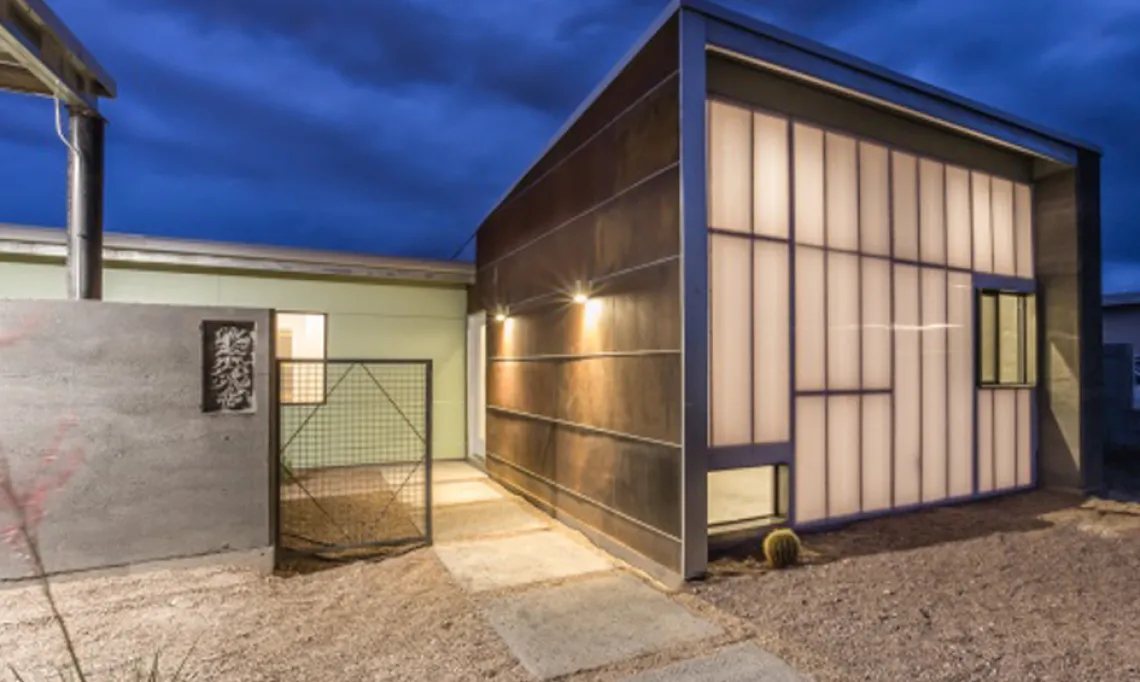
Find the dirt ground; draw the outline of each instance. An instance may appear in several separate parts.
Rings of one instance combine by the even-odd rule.
[[[769,572],[753,557],[756,547],[741,548],[712,562],[709,579],[691,588],[698,596],[755,626],[759,643],[821,682],[863,680],[900,682],[1000,680],[1070,682],[1140,680],[1140,506],[1106,502],[1082,504],[1072,497],[1040,492],[976,504],[856,524],[841,531],[805,537],[806,565],[783,572]]]
[[[524,680],[525,673],[429,549],[375,563],[358,563],[317,573],[286,578],[261,576],[251,572],[229,569],[200,569],[156,572],[130,577],[87,579],[61,582],[55,588],[83,659],[98,673],[92,680],[127,679],[117,674],[160,651],[164,670],[173,670],[193,644],[186,671],[193,680],[289,681],[342,680]],[[63,644],[47,617],[47,609],[37,588],[0,589],[0,680],[7,680],[8,665],[28,674],[26,679],[56,679],[53,666],[65,663]]]

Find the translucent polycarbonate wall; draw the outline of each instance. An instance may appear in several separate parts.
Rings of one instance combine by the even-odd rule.
[[[999,280],[1033,291],[1032,194],[1028,186],[768,112],[713,98],[708,105],[708,171],[710,251],[709,438],[711,457],[733,452],[740,469],[717,466],[710,476],[709,505],[726,522],[717,491],[740,491],[750,479],[768,495],[771,473],[746,464],[791,464],[789,492],[793,521],[804,524],[1024,487],[1033,481],[1034,374],[1020,374],[1021,382],[979,389],[977,354],[1008,353],[1008,344],[977,339],[975,326],[980,290]],[[993,356],[995,370],[1037,360],[1021,346],[1015,359]]]

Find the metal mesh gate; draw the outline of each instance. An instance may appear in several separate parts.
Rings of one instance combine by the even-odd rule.
[[[431,361],[381,360],[278,360],[279,415],[279,488],[278,547],[285,553],[316,555],[328,558],[345,558],[382,552],[387,548],[426,543],[431,539]]]

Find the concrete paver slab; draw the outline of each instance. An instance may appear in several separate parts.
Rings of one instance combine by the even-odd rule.
[[[443,563],[459,583],[468,591],[476,592],[509,587],[607,570],[613,567],[612,562],[599,553],[553,531],[543,531],[514,536],[458,542],[436,546],[435,551]]]
[[[441,483],[460,481],[484,480],[488,478],[487,474],[465,461],[448,461],[433,461],[432,466],[432,477],[434,482]]]
[[[718,625],[694,616],[662,594],[625,574],[608,574],[556,587],[538,589],[492,601],[483,607],[484,615],[528,671],[543,680],[579,671],[592,669],[688,642],[716,636],[723,632]]]
[[[465,504],[503,499],[503,495],[488,483],[481,480],[473,481],[459,481],[434,484],[432,490],[433,497],[432,502],[434,508],[452,505]]]
[[[673,664],[660,669],[626,678],[621,682],[809,682],[810,678],[800,675],[781,660],[765,651],[753,643],[744,643],[725,648],[712,655]]]
[[[517,502],[510,500],[447,506],[434,510],[433,521],[433,543],[440,544],[478,537],[545,529],[550,524],[535,514],[529,513]]]

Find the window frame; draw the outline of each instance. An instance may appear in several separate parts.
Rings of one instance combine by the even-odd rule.
[[[279,405],[286,406],[321,406],[327,404],[328,392],[328,358],[329,318],[328,313],[313,310],[280,309],[274,310],[273,322],[274,362],[276,366],[278,379],[275,395]],[[280,355],[279,336],[280,332],[279,319],[280,315],[291,315],[323,318],[322,358],[283,358]],[[315,364],[320,362],[322,388],[320,400],[285,400],[281,369],[290,364]]]
[[[975,316],[975,384],[977,389],[1017,389],[1036,388],[1040,374],[1040,339],[1039,328],[1040,298],[1036,291],[987,286],[977,286],[975,290],[974,312]],[[1001,375],[1002,344],[1001,339],[1002,326],[1001,301],[1004,296],[1017,299],[1018,334],[1017,338],[1018,356],[1017,381],[1003,381]],[[992,365],[989,369],[992,379],[986,379],[982,353],[985,322],[982,312],[983,302],[987,298],[993,300]],[[1032,339],[1030,335],[1028,308],[1030,300],[1034,306]]]

